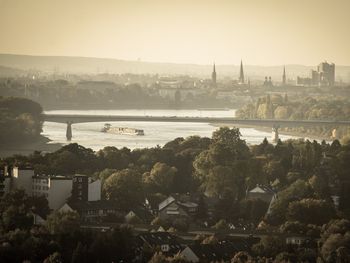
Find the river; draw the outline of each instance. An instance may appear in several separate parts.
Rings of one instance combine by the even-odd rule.
[[[140,148],[148,148],[158,146],[162,146],[168,142],[178,137],[187,137],[192,135],[196,135],[210,137],[217,128],[209,124],[201,123],[182,123],[150,122],[109,122],[116,127],[128,127],[132,128],[143,129],[145,134],[144,136],[121,135],[99,132],[104,125],[104,122],[97,122],[93,123],[78,123],[72,125],[73,137],[71,143],[77,143],[83,146],[94,150],[98,150],[106,146],[127,147],[131,149]],[[68,114],[79,115],[83,114],[108,115],[126,115],[149,116],[178,116],[201,117],[234,117],[236,110],[232,109],[212,110],[135,110],[60,110],[44,111],[48,114]],[[56,143],[67,144],[66,137],[66,124],[49,122],[45,122],[43,126],[43,135],[49,138],[52,143]],[[271,137],[271,132],[259,131],[253,128],[240,128],[242,137],[249,144],[259,144],[266,136],[270,141]],[[282,140],[296,137],[285,135],[279,135]]]

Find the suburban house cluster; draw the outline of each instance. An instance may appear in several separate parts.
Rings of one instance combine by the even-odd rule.
[[[62,176],[36,175],[32,167],[18,167],[6,167],[0,171],[0,196],[12,190],[22,188],[29,196],[43,196],[47,198],[50,209],[64,212],[69,211],[75,211],[79,213],[82,223],[81,227],[101,231],[109,231],[115,224],[109,222],[128,223],[133,224],[135,233],[134,248],[138,255],[134,262],[141,262],[148,257],[147,252],[157,250],[169,256],[179,254],[191,262],[218,262],[229,260],[236,253],[240,251],[250,251],[252,245],[258,242],[260,238],[250,235],[236,236],[232,234],[235,228],[223,231],[203,227],[191,229],[187,231],[174,233],[170,230],[151,223],[156,217],[161,220],[188,219],[192,223],[200,212],[201,206],[205,205],[208,220],[213,217],[218,198],[210,197],[200,194],[172,194],[161,200],[146,196],[144,203],[126,210],[121,209],[117,201],[101,199],[101,183],[99,179],[94,180],[90,177],[79,174]],[[247,199],[260,199],[271,206],[277,196],[275,191],[269,186],[258,185],[247,193]],[[293,236],[285,236],[286,244],[298,246],[305,245],[306,241],[305,237]],[[214,237],[216,242],[201,243],[198,239],[198,235],[204,238]],[[46,219],[34,214],[34,224],[44,224]]]
[[[141,223],[149,224],[156,216],[161,219],[188,218],[195,218],[199,211],[199,206],[204,203],[205,204],[207,217],[212,218],[218,198],[197,194],[172,194],[162,200],[155,200],[151,197],[146,197],[144,203],[136,207],[130,207],[130,211],[125,211],[121,210],[117,202],[113,200],[103,200],[101,197],[101,180],[78,174],[61,176],[39,175],[35,175],[33,167],[6,167],[0,170],[0,196],[12,190],[21,188],[30,196],[46,196],[50,210],[71,211],[77,211],[82,218],[82,221],[88,223],[98,223],[103,222],[106,217],[121,216],[126,220],[137,217]],[[270,204],[276,199],[276,194],[272,188],[266,186],[258,185],[247,193],[247,198],[258,198]]]

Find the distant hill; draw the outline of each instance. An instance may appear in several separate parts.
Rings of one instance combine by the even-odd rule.
[[[19,70],[21,69],[14,68],[3,66],[0,65],[0,77],[11,77],[25,74],[26,72],[23,70]],[[1,58],[0,60],[1,62]]]
[[[191,75],[209,78],[212,70],[212,65],[183,64],[169,63],[161,63],[137,61],[130,61],[114,59],[83,57],[49,56],[39,56],[0,54],[0,65],[4,67],[11,68],[18,70],[51,72],[70,73],[80,74],[85,73],[91,74],[102,73],[112,73],[121,74],[125,73],[144,74],[179,75]],[[271,76],[274,81],[280,81],[283,69],[283,65],[277,66],[266,66],[244,65],[244,71],[247,78],[254,79],[262,79],[266,76]],[[294,79],[298,76],[309,76],[311,69],[316,69],[317,65],[313,66],[293,65],[286,65],[287,78]],[[239,64],[235,65],[217,65],[216,69],[219,79],[223,77],[238,78],[239,70]],[[338,81],[342,80],[346,82],[350,82],[350,66],[336,66],[336,77]],[[0,73],[2,72],[0,67]]]

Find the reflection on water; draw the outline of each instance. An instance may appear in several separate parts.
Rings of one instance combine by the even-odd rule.
[[[104,122],[96,122],[94,123],[80,123],[72,125],[73,136],[72,141],[94,150],[98,150],[106,146],[127,147],[131,149],[160,146],[178,137],[187,137],[192,135],[196,135],[210,137],[217,128],[205,123],[188,123],[144,122],[109,122],[116,127],[126,127],[142,129],[146,132],[144,136],[123,135],[103,133],[99,130],[104,126]],[[95,110],[91,111],[69,110],[58,110],[56,111],[47,111],[48,114],[80,114],[111,115],[131,115],[162,116],[221,117],[233,117],[236,110],[217,110],[213,111],[203,110]],[[65,136],[66,132],[66,125],[61,123],[45,122],[43,128],[43,134],[53,141],[51,143],[67,143]],[[271,133],[267,132],[258,131],[252,128],[240,128],[244,140],[251,144],[255,144],[259,143],[266,137],[271,139]],[[282,140],[292,137],[280,135]]]

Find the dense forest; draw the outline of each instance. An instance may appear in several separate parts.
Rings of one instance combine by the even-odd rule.
[[[349,120],[350,116],[350,104],[349,100],[343,99],[337,99],[339,100],[324,98],[317,99],[309,97],[293,101],[288,99],[287,94],[283,97],[280,95],[268,95],[258,99],[255,104],[251,103],[246,105],[237,111],[237,117],[244,118],[273,119],[304,120]],[[336,137],[345,141],[350,139],[350,127],[334,127],[332,128],[322,127],[309,128],[303,127],[298,128],[284,128],[288,131],[294,131],[303,133],[307,135],[314,135],[321,136],[324,138],[331,138],[333,129],[336,128],[337,132]]]
[[[242,140],[238,129],[221,128],[214,132],[212,138],[202,138],[195,136],[187,138],[178,138],[161,147],[131,150],[124,148],[107,147],[96,152],[76,144],[70,144],[53,153],[43,154],[36,152],[30,156],[16,156],[2,160],[2,164],[31,165],[37,174],[57,174],[63,175],[79,173],[99,178],[103,181],[103,194],[105,199],[117,201],[122,209],[142,203],[145,197],[163,198],[172,193],[199,193],[218,198],[213,218],[208,227],[219,229],[228,229],[228,224],[242,222],[249,223],[252,229],[274,233],[272,236],[263,238],[252,248],[251,256],[258,261],[262,258],[288,259],[284,262],[314,262],[318,256],[326,262],[337,262],[332,260],[345,254],[350,245],[349,227],[350,177],[350,144],[340,144],[337,139],[333,143],[299,140],[278,141],[276,145],[270,144],[266,139],[259,145],[249,146]],[[15,225],[8,223],[27,214],[21,210],[24,206],[14,207],[14,197],[5,197],[5,202],[11,203],[0,206],[2,231],[6,240],[14,240],[5,251],[0,252],[7,256],[15,248],[23,252],[29,244],[24,241],[30,238],[51,247],[44,252],[37,243],[30,242],[32,254],[28,254],[34,262],[37,258],[54,257],[56,252],[67,260],[75,257],[75,253],[87,257],[100,254],[95,251],[108,250],[109,259],[128,259],[130,250],[126,250],[129,239],[126,230],[116,229],[118,234],[112,233],[97,239],[80,232],[76,227],[74,231],[68,228],[77,224],[77,215],[73,214],[64,215],[55,213],[50,215],[45,228],[32,230],[30,225],[19,223]],[[246,192],[258,184],[269,185],[275,189],[278,197],[270,209],[270,213],[266,214],[266,206],[259,200],[246,200]],[[314,241],[303,248],[293,249],[284,245],[277,233],[291,233],[308,236]],[[174,222],[157,222],[157,224],[174,228],[184,232],[190,226],[185,224],[178,225]],[[201,212],[195,222],[189,223],[200,225],[207,219],[205,207],[200,207]],[[339,204],[335,204],[333,196],[339,197]],[[120,239],[118,243],[108,243],[115,238]]]
[[[31,141],[35,140],[39,137],[42,130],[42,107],[37,103],[28,99],[23,98],[7,97],[0,97],[0,144],[14,144],[22,142]]]

